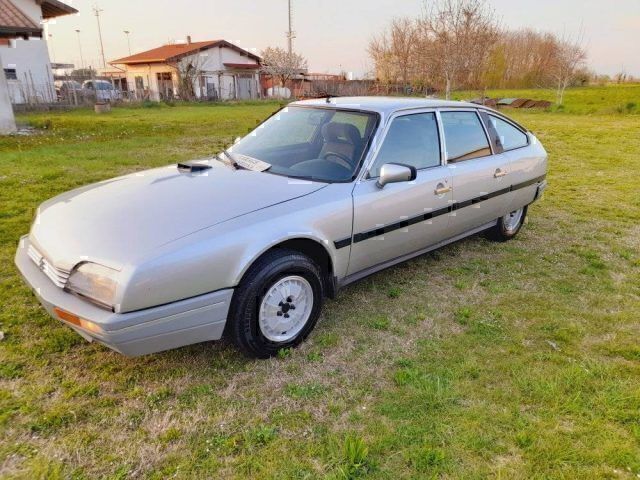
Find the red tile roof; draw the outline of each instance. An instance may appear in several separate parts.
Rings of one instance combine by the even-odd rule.
[[[0,0],[0,37],[5,36],[41,36],[43,30],[38,25],[23,12],[10,0]]]
[[[108,62],[111,64],[135,64],[158,63],[164,63],[175,60],[187,55],[218,46],[231,48],[241,53],[254,60],[259,60],[258,56],[224,40],[213,40],[209,41],[164,45],[160,47]]]

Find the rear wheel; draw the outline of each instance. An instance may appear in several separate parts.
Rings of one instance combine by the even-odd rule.
[[[499,218],[497,224],[488,231],[489,238],[498,241],[506,241],[515,237],[522,227],[526,218],[527,210],[527,206],[513,211]]]
[[[294,347],[303,341],[315,326],[321,310],[323,297],[323,286],[320,269],[310,258],[294,250],[276,249],[266,254],[250,267],[234,294],[229,317],[227,330],[233,342],[247,355],[259,358],[267,358],[277,354],[280,349]]]

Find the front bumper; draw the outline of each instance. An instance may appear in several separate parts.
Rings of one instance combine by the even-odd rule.
[[[547,187],[547,180],[543,180],[538,184],[535,195],[534,200],[535,201],[541,198],[544,192]]]
[[[21,274],[40,302],[53,317],[64,322],[89,341],[97,341],[127,356],[137,356],[161,351],[201,342],[220,339],[224,330],[230,304],[234,289],[226,289],[159,306],[128,313],[114,313],[98,307],[56,286],[52,282],[35,264],[27,254],[29,243],[28,236],[23,236],[20,241],[16,255],[15,262]],[[84,328],[63,319],[54,311],[56,307],[94,324],[95,328]]]

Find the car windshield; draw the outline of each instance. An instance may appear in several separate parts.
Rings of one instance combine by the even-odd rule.
[[[113,88],[113,87],[110,83],[106,82],[96,82],[96,89],[101,90],[112,90]]]
[[[232,156],[247,156],[270,164],[267,172],[286,176],[326,182],[342,182],[351,181],[354,177],[377,123],[377,114],[373,113],[329,108],[285,107],[228,150]]]

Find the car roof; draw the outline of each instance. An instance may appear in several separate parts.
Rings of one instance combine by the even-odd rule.
[[[335,97],[298,101],[291,103],[290,105],[329,107],[345,109],[351,109],[371,111],[379,113],[386,116],[396,111],[400,110],[424,108],[444,108],[449,107],[478,108],[479,105],[466,102],[439,100],[441,99],[396,97],[372,97],[362,96],[360,97]]]

